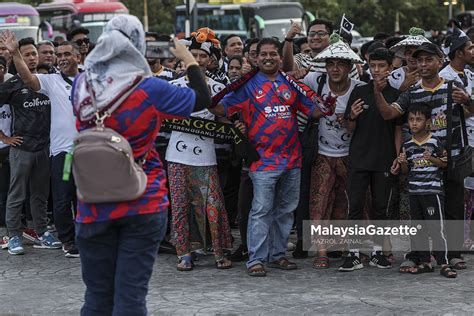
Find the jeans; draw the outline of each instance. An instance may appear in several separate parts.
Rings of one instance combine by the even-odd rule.
[[[148,290],[148,284],[151,276],[159,245],[166,232],[167,218],[167,212],[163,211],[159,213],[131,216],[109,221],[86,224],[76,223],[76,241],[80,254],[83,280],[86,286],[85,301],[81,311],[81,315],[128,315],[147,315],[146,298]]]
[[[74,217],[76,202],[76,191],[72,174],[69,181],[63,181],[62,177],[63,175],[63,169],[66,152],[63,152],[55,156],[50,157],[51,171],[51,182],[53,202],[53,210],[54,222],[58,233],[58,237],[63,244],[70,244],[74,242],[75,229],[74,228]]]
[[[266,262],[272,262],[284,257],[287,246],[288,239],[292,226],[294,218],[293,213],[298,204],[300,191],[300,182],[301,172],[299,168],[286,170],[250,172],[249,175],[253,183],[254,193],[252,204],[252,208],[249,215],[248,228],[247,244],[249,252],[249,260],[247,263],[247,268]]]
[[[32,218],[37,232],[40,236],[47,231],[47,202],[49,194],[49,186],[45,184],[49,177],[49,165],[48,148],[35,152],[30,152],[12,147],[9,154],[11,172],[10,179],[10,186],[8,194],[6,217],[6,222],[10,237],[17,236],[21,236],[22,232],[21,216],[25,201],[30,204]],[[29,201],[26,201],[28,188],[29,190]]]
[[[6,227],[6,210],[7,198],[9,189],[10,177],[10,172],[9,155],[9,151],[10,147],[0,149],[0,229]],[[6,231],[4,232],[0,232],[0,238],[4,233],[6,236]]]

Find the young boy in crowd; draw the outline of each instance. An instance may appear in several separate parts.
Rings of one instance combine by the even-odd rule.
[[[431,256],[429,238],[431,238],[433,253],[437,262],[441,267],[440,274],[448,278],[456,278],[457,272],[449,267],[448,260],[447,242],[444,229],[445,224],[444,207],[444,190],[441,170],[447,166],[447,153],[442,147],[439,140],[431,134],[428,125],[431,119],[431,110],[428,104],[418,102],[410,107],[408,113],[408,122],[412,138],[404,143],[402,150],[398,158],[403,173],[408,173],[410,210],[412,221],[427,221],[411,239],[412,256],[411,258],[417,265],[407,269],[400,269],[400,272],[407,272],[413,274],[425,273],[434,271],[430,261]]]

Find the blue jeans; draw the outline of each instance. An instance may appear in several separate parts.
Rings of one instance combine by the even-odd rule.
[[[76,223],[76,241],[80,254],[83,280],[86,286],[85,301],[81,311],[81,315],[147,315],[146,298],[148,290],[148,285],[152,272],[159,245],[166,232],[167,220],[167,212],[163,211],[159,213],[126,217],[120,219],[86,224]]]
[[[253,183],[254,193],[252,204],[252,208],[249,215],[248,226],[247,244],[249,253],[248,267],[265,262],[272,262],[284,257],[287,247],[287,243],[294,219],[293,213],[298,204],[300,189],[300,181],[301,173],[299,168],[289,170],[249,172],[249,175]]]

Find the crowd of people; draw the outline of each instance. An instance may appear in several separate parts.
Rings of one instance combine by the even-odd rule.
[[[86,292],[85,315],[100,311],[110,313],[112,308],[128,311],[138,306],[146,313],[143,303],[155,256],[161,241],[160,251],[177,254],[177,271],[193,271],[197,255],[213,253],[216,269],[230,269],[233,262],[245,261],[249,276],[265,276],[268,268],[295,270],[298,265],[287,257],[288,239],[293,226],[298,234],[292,257],[299,260],[309,257],[303,243],[303,223],[336,220],[431,220],[440,224],[429,234],[411,240],[417,250],[407,254],[398,271],[413,274],[432,272],[435,260],[443,277],[455,278],[458,270],[467,268],[460,249],[473,246],[469,229],[463,239],[445,234],[444,220],[470,222],[474,200],[474,181],[451,176],[453,159],[474,143],[474,54],[474,28],[464,32],[452,21],[441,47],[429,41],[421,28],[412,27],[408,36],[377,35],[357,51],[351,48],[352,34],[343,28],[335,31],[333,22],[317,18],[304,30],[294,22],[282,43],[276,38],[246,39],[231,34],[220,42],[211,29],[203,27],[183,41],[143,30],[141,23],[131,16],[112,19],[95,47],[89,42],[87,28],[72,29],[66,41],[58,44],[47,41],[35,43],[32,38],[17,39],[10,31],[0,34],[0,223],[3,249],[12,255],[25,254],[22,237],[32,240],[35,248],[63,249],[66,257],[81,258]],[[81,106],[112,99],[123,90],[129,92],[120,107],[103,122],[130,141],[136,161],[142,160],[148,183],[144,195],[135,201],[88,203],[77,199],[74,175],[65,178],[65,165],[73,152],[73,143],[79,132],[91,126],[81,119]],[[363,268],[364,262],[385,270],[395,262],[389,237],[375,238],[370,256],[350,247],[342,252],[343,262],[337,269],[345,273]],[[146,41],[173,41],[175,58],[145,58]],[[312,266],[316,269],[327,269],[335,252],[318,244]],[[209,126],[220,126],[248,140],[247,147],[235,140],[209,135]],[[195,128],[185,130],[177,123],[165,124],[170,117],[188,118]],[[230,230],[238,226],[241,244],[236,246]],[[130,85],[130,78],[146,78],[137,84]],[[429,251],[429,237],[434,247]]]

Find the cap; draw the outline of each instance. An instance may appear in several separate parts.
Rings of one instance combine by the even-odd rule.
[[[413,54],[412,56],[415,58],[417,58],[418,57],[420,53],[425,52],[430,54],[435,55],[441,58],[445,57],[444,56],[443,52],[441,50],[437,45],[430,42],[426,43],[424,43],[419,46]]]

